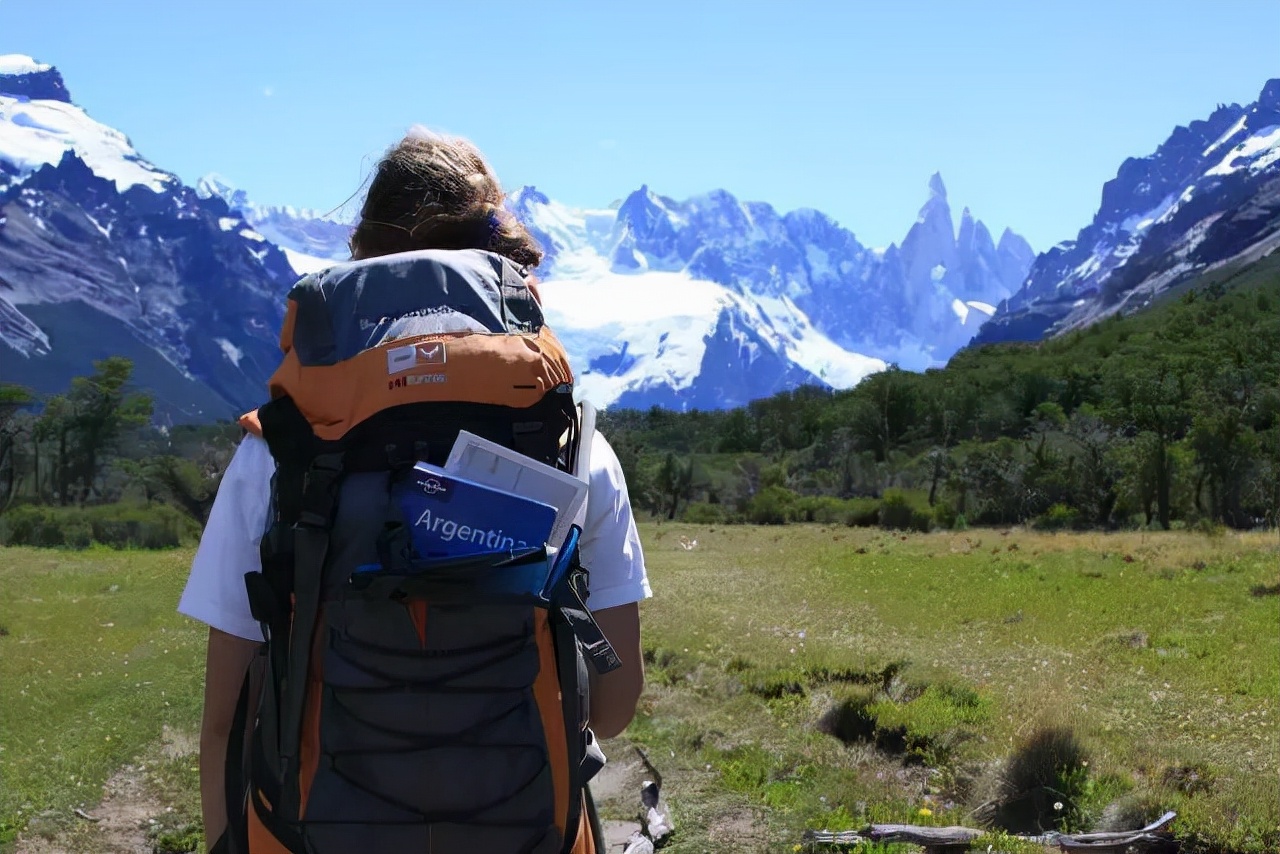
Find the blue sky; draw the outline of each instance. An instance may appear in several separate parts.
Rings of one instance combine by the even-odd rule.
[[[872,247],[900,241],[926,197],[929,174],[942,172],[956,218],[965,205],[997,232],[1010,225],[1040,250],[1074,235],[1096,211],[1102,188],[1126,157],[1148,154],[1177,126],[1205,116],[1219,103],[1251,103],[1269,77],[1280,77],[1280,3],[1275,0],[1073,0],[1069,2],[898,2],[787,0],[596,2],[246,0],[0,0],[0,52],[25,53],[60,67],[74,100],[99,120],[123,130],[145,156],[189,182],[218,171],[262,202],[332,209],[357,191],[380,153],[413,122],[468,136],[485,151],[508,188],[531,183],[568,205],[605,206],[643,185],[678,199],[717,188],[785,210],[809,206],[826,212]]]

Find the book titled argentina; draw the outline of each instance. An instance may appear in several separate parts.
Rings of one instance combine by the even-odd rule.
[[[546,544],[556,519],[558,508],[530,498],[480,484],[424,462],[419,462],[399,486],[397,501],[405,520],[410,526],[414,546],[421,558],[432,560],[540,547]]]

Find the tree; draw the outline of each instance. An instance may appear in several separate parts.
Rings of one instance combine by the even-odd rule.
[[[123,357],[111,357],[94,363],[95,373],[88,377],[75,377],[67,397],[66,431],[73,435],[72,457],[63,461],[68,468],[64,490],[70,486],[73,478],[76,482],[79,502],[85,501],[94,492],[94,484],[102,467],[103,459],[125,428],[146,425],[152,413],[152,401],[148,395],[136,393],[127,394],[125,388],[133,369],[132,361]]]
[[[1099,416],[1090,411],[1079,409],[1072,414],[1065,428],[1066,434],[1075,446],[1076,474],[1073,504],[1093,524],[1106,527],[1109,523],[1117,498],[1116,489],[1120,474],[1112,452],[1115,442],[1114,433]]]
[[[901,443],[918,418],[916,390],[914,386],[915,376],[895,367],[872,375],[857,386],[849,425],[860,446],[875,453],[877,462],[883,462],[891,451]]]
[[[28,430],[30,425],[13,417],[34,401],[34,396],[29,390],[19,386],[4,384],[0,384],[0,511],[9,506],[20,478],[17,462],[20,438]]]
[[[657,475],[655,487],[660,497],[660,509],[670,521],[674,519],[681,500],[688,500],[692,492],[694,467],[692,458],[681,461],[672,453],[668,452]]]
[[[1247,527],[1249,521],[1242,505],[1244,487],[1249,474],[1260,452],[1256,434],[1250,429],[1249,420],[1256,407],[1253,385],[1248,371],[1239,369],[1225,369],[1196,394],[1189,440],[1201,469],[1201,485],[1208,487],[1211,517],[1234,527]],[[1197,505],[1200,496],[1197,488]]]
[[[1188,372],[1176,369],[1167,361],[1150,368],[1135,369],[1131,364],[1122,364],[1112,376],[1118,412],[1131,428],[1147,437],[1136,448],[1144,456],[1138,467],[1150,476],[1158,523],[1167,531],[1171,526],[1172,466],[1171,445],[1183,437],[1190,420],[1187,404],[1189,396]]]

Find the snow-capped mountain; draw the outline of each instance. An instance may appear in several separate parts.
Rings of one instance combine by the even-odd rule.
[[[781,214],[765,203],[741,201],[721,190],[678,202],[643,187],[614,208],[579,210],[558,204],[530,187],[514,193],[508,202],[546,247],[546,260],[538,270],[550,318],[577,365],[582,392],[599,406],[730,407],[805,383],[845,389],[892,360],[910,368],[941,364],[1020,283],[1033,254],[1024,241],[1007,231],[998,242],[965,210],[956,233],[941,177],[933,176],[927,202],[900,246],[869,250],[830,218],[812,209]],[[210,174],[193,188],[142,157],[121,132],[98,123],[72,101],[57,70],[25,57],[0,57],[0,355],[0,380],[57,392],[98,358],[118,352],[135,359],[138,383],[157,392],[159,408],[177,419],[224,417],[258,402],[278,355],[276,340],[286,290],[300,274],[348,258],[349,217],[257,203],[225,179]]]
[[[284,313],[281,296],[296,277],[283,253],[218,199],[202,199],[176,177],[145,160],[122,133],[98,123],[71,102],[59,72],[25,57],[0,57],[0,382],[16,382],[46,393],[63,391],[72,377],[90,372],[93,360],[119,354],[134,359],[136,383],[154,392],[158,414],[176,421],[227,418],[262,400],[267,376],[278,361],[278,331]]]
[[[1072,241],[1062,242],[1037,258],[1023,288],[999,306],[997,315],[976,335],[975,344],[1007,340],[1034,340],[1080,328],[1112,314],[1137,310],[1182,282],[1219,265],[1256,259],[1280,248],[1280,79],[1271,79],[1253,104],[1219,106],[1208,118],[1177,129],[1152,155],[1125,160],[1114,179],[1104,185],[1100,207],[1092,222]]]
[[[236,188],[215,172],[198,179],[195,189],[201,198],[221,198],[231,210],[241,215],[254,229],[283,250],[292,267],[300,276],[330,266],[333,262],[349,259],[348,242],[352,224],[350,216],[325,214],[306,208],[260,205],[250,200],[246,192]]]
[[[880,252],[862,247],[853,234],[820,212],[804,209],[781,215],[767,204],[741,201],[722,190],[679,202],[642,187],[614,208],[578,209],[559,204],[531,186],[510,195],[508,206],[530,229],[547,253],[538,272],[549,318],[578,366],[580,389],[598,406],[701,408],[733,406],[804,383],[845,389],[892,361],[914,369],[944,363],[1021,283],[1035,254],[1023,239],[1007,229],[997,245],[985,226],[964,209],[957,234],[940,175],[929,182],[929,199],[901,245]],[[222,198],[258,230],[278,243],[298,269],[316,269],[347,258],[348,222],[316,219],[306,212],[259,205],[226,181],[210,175],[197,185],[202,195]]]
[[[531,187],[513,194],[510,205],[547,250],[542,287],[550,319],[579,363],[586,394],[602,405],[692,407],[736,405],[805,381],[845,389],[892,360],[913,367],[943,362],[977,329],[972,314],[984,318],[1019,285],[1033,254],[1023,239],[1007,233],[997,248],[985,227],[965,212],[957,239],[940,176],[930,182],[930,199],[902,245],[880,253],[863,247],[852,234],[818,211],[802,210],[781,215],[765,203],[741,202],[723,190],[679,202],[642,187],[614,209],[576,210],[557,203]]]
[[[20,55],[0,56],[0,141],[0,189],[21,180],[44,165],[57,163],[65,151],[71,151],[97,175],[113,182],[118,191],[123,192],[134,186],[142,186],[158,193],[178,185],[177,179],[152,165],[137,153],[124,135],[91,119],[82,109],[72,104],[61,75],[55,68]]]

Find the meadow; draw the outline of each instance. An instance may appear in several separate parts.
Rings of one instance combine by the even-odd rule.
[[[647,686],[637,718],[623,736],[604,745],[616,768],[634,767],[642,754],[659,773],[677,829],[665,852],[801,850],[804,829],[850,830],[872,822],[1130,829],[1170,808],[1185,851],[1262,853],[1280,848],[1280,544],[1275,533],[1036,533],[1018,529],[906,534],[833,525],[721,526],[645,523],[642,530],[655,597],[642,605]],[[192,850],[198,841],[195,742],[200,714],[204,631],[174,611],[191,552],[67,551],[0,549],[0,851]],[[639,807],[634,787],[601,783],[601,812],[609,821],[630,819]]]

